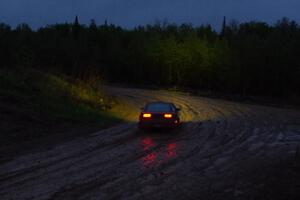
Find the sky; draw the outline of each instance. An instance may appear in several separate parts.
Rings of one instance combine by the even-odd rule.
[[[107,18],[108,23],[113,23],[128,28],[132,28],[139,25],[152,24],[158,21],[166,21],[170,23],[190,23],[196,26],[203,24],[210,24],[216,29],[220,28],[225,15],[229,20],[234,19],[240,22],[250,21],[254,20],[259,21],[263,21],[272,24],[284,16],[294,20],[300,24],[300,0],[0,0],[0,22],[7,23],[14,27],[18,24],[23,23],[28,23],[31,27],[36,28],[49,24],[69,22],[73,22],[77,14],[81,24],[89,24],[91,19],[95,19],[98,24],[103,24]]]

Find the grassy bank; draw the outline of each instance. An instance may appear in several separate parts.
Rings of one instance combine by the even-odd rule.
[[[19,143],[32,142],[37,140],[48,139],[56,136],[63,137],[63,135],[76,135],[98,130],[112,125],[121,121],[109,112],[113,102],[101,92],[101,88],[93,87],[89,84],[78,81],[71,78],[43,72],[31,69],[17,68],[19,69],[0,69],[0,139],[2,146],[17,146]]]

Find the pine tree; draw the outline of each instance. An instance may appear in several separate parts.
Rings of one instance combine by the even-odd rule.
[[[78,18],[78,16],[76,15],[74,24],[73,25],[73,35],[75,39],[77,39],[80,31],[80,26]]]
[[[222,37],[225,36],[226,30],[226,25],[227,27],[226,20],[226,16],[224,16],[222,26],[221,35]]]
[[[93,31],[97,30],[97,25],[95,19],[91,19],[89,27],[89,29]]]

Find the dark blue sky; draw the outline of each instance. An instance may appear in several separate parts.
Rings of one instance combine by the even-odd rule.
[[[197,25],[209,23],[218,29],[221,25],[223,16],[227,16],[230,19],[235,19],[241,22],[253,20],[261,20],[269,23],[273,23],[284,16],[300,22],[300,0],[0,0],[0,22],[4,22],[13,26],[23,22],[29,23],[34,28],[47,24],[66,22],[73,22],[75,15],[79,15],[80,23],[89,23],[90,19],[94,18],[98,24],[102,24],[106,18],[110,22],[129,28],[148,23],[153,23],[157,20],[165,20],[178,23],[187,22]]]

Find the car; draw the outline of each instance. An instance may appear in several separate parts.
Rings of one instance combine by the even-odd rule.
[[[173,128],[178,127],[181,123],[179,116],[179,114],[180,108],[177,108],[173,103],[163,102],[153,102],[146,104],[141,110],[141,112],[139,116],[139,127],[140,129],[153,128]]]

